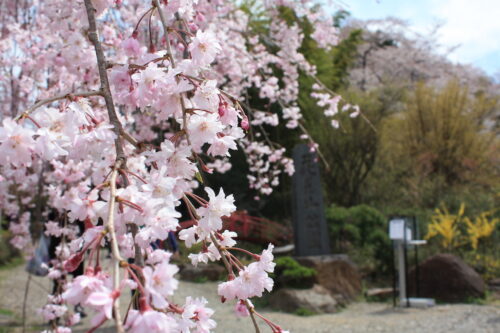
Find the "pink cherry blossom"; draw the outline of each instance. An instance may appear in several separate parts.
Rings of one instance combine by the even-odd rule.
[[[6,118],[2,121],[2,125],[0,128],[0,164],[5,164],[10,163],[16,166],[20,166],[23,164],[27,164],[31,163],[32,152],[35,150],[35,140],[33,139],[34,131],[25,127],[20,125],[10,118]]]
[[[64,324],[52,330],[65,333],[79,320],[66,311],[65,304],[80,305],[95,313],[91,323],[96,327],[111,319],[119,327],[124,314],[120,311],[112,315],[113,302],[122,294],[137,292],[142,303],[139,310],[129,310],[125,326],[130,332],[210,332],[217,326],[204,298],[188,297],[184,305],[173,304],[172,297],[178,286],[175,275],[178,271],[166,251],[152,249],[152,242],[166,239],[171,231],[177,230],[187,208],[194,225],[178,233],[188,247],[201,242],[201,251],[188,256],[194,265],[229,257],[228,251],[235,251],[236,234],[223,229],[222,218],[230,216],[236,209],[233,195],[220,190],[217,194],[202,182],[204,172],[227,172],[232,166],[229,156],[233,150],[241,149],[248,161],[250,191],[259,196],[272,194],[283,173],[291,175],[295,169],[287,151],[267,140],[267,130],[280,124],[306,132],[299,104],[299,75],[316,75],[316,70],[300,52],[304,38],[313,38],[319,46],[327,49],[334,45],[338,36],[330,17],[308,1],[266,1],[262,3],[265,33],[251,24],[252,17],[233,2],[188,0],[154,1],[87,0],[78,1],[47,0],[28,2],[23,7],[6,6],[0,51],[2,95],[0,137],[0,201],[16,246],[31,252],[30,223],[33,204],[43,198],[42,216],[46,235],[64,237],[48,275],[61,283],[58,292],[49,298],[40,314]],[[251,254],[254,261],[243,267],[229,261],[235,274],[219,285],[218,293],[228,300],[237,299],[240,314],[247,315],[241,301],[271,290],[273,283],[269,275],[274,269],[271,245],[259,255]],[[356,114],[356,106],[350,106],[318,83],[313,93],[329,122],[336,121],[337,112]],[[311,33],[282,19],[279,6],[287,6],[298,18],[312,21]],[[106,240],[113,244],[111,264],[97,260]],[[61,278],[85,261],[86,274],[65,281]],[[142,257],[146,266],[137,267],[127,263],[127,258]],[[254,111],[253,97],[269,103]],[[84,223],[85,231],[79,236],[78,223]],[[302,138],[314,146],[311,136]],[[35,13],[37,19],[24,22]]]
[[[163,261],[154,267],[154,269],[148,266],[143,269],[146,280],[145,290],[151,295],[153,307],[154,306],[159,309],[167,308],[168,304],[166,297],[172,295],[178,286],[178,281],[173,277],[179,270],[177,266],[170,264],[165,261]]]
[[[142,50],[140,44],[137,40],[136,38],[130,37],[126,39],[121,43],[121,46],[124,50],[125,54],[130,57],[137,57],[141,56],[142,52]]]
[[[153,332],[161,333],[166,332],[175,332],[177,327],[176,321],[172,318],[161,312],[149,310],[142,312],[135,310],[130,310],[127,320],[126,327],[128,327],[128,332],[134,333]]]
[[[199,66],[205,66],[210,64],[214,60],[216,55],[221,49],[219,42],[216,37],[212,32],[208,31],[203,31],[199,30],[196,35],[192,42],[189,46],[189,50],[193,58],[194,63]]]

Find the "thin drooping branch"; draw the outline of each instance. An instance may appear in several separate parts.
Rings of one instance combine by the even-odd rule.
[[[126,161],[126,158],[123,147],[123,143],[121,135],[122,125],[118,118],[115,108],[111,92],[107,74],[107,63],[98,35],[95,14],[95,9],[92,4],[91,0],[85,0],[85,4],[89,25],[88,36],[94,47],[96,55],[100,81],[100,91],[105,100],[107,110],[110,123],[113,125],[113,130],[116,136],[115,142],[116,154],[117,152],[116,160],[121,159]]]
[[[255,311],[253,306],[251,306],[248,300],[245,300],[245,304],[250,314],[251,319],[255,329],[256,333],[260,333],[260,329],[257,322],[255,317],[254,312]]]
[[[110,190],[110,196],[108,204],[108,215],[107,219],[106,228],[111,238],[111,242],[112,252],[115,259],[121,262],[123,259],[120,254],[117,241],[114,223],[114,210],[116,202],[116,178],[121,164],[118,160],[113,169],[110,178],[109,182]]]
[[[164,15],[163,11],[160,6],[159,0],[153,0],[153,3],[157,10],[158,11],[164,32],[167,48],[167,54],[170,59],[171,64],[173,69],[176,67],[176,63],[174,57],[169,36],[169,28],[167,24],[167,21]],[[183,126],[188,144],[191,145],[190,138],[187,129],[187,116],[186,107],[184,99],[184,95],[182,92],[180,95],[180,100],[183,116]],[[177,76],[175,80],[178,80]]]
[[[59,95],[44,99],[37,102],[35,104],[16,116],[16,120],[20,119],[27,116],[35,110],[43,105],[51,103],[58,100],[67,99],[71,99],[75,97],[83,97],[100,96],[102,95],[101,91],[86,91],[84,92],[72,92]]]
[[[219,252],[220,252],[222,260],[226,269],[230,275],[234,275],[234,273],[231,267],[231,266],[227,260],[226,255],[226,250],[222,248],[222,247],[212,233],[211,232],[210,237],[211,239],[214,244]]]
[[[122,135],[124,139],[134,146],[134,147],[139,148],[140,146],[139,142],[133,137],[123,129],[121,131],[121,135]]]
[[[329,164],[321,150],[320,150],[317,146],[316,151],[318,154],[318,155],[324,164],[326,168],[327,171],[331,171],[331,169],[330,164]],[[303,126],[299,120],[298,124],[299,128],[307,135],[311,144],[315,144],[314,143],[310,134],[307,130],[304,125]]]
[[[110,196],[108,204],[108,215],[106,224],[106,228],[111,238],[111,244],[113,256],[113,290],[118,290],[120,283],[120,264],[123,260],[119,251],[115,229],[114,221],[114,217],[116,198],[116,178],[120,167],[123,161],[118,159],[112,171],[109,182],[110,190]],[[120,313],[119,300],[119,296],[113,299],[113,309],[117,332],[124,332],[123,324]]]
[[[94,47],[96,55],[100,81],[100,94],[104,97],[110,123],[113,125],[113,130],[116,136],[115,142],[116,156],[117,161],[122,160],[121,168],[126,170],[126,157],[123,146],[122,136],[125,132],[116,112],[107,74],[107,68],[108,66],[97,31],[97,27],[95,15],[95,9],[92,4],[91,0],[85,0],[85,4],[89,25],[88,36]],[[140,266],[143,266],[143,260],[141,252],[136,243],[134,241],[135,253],[135,263]],[[138,230],[137,226],[131,223],[130,227],[134,240]],[[126,138],[128,142],[133,142],[132,137],[128,136]]]
[[[30,283],[32,277],[31,273],[29,273],[25,288],[24,296],[23,300],[22,315],[22,332],[25,333],[26,331],[26,308],[28,295]]]
[[[160,4],[158,0],[153,0],[153,3],[155,7],[156,7],[159,14],[162,25],[164,31],[167,48],[167,53],[170,59],[173,68],[174,66],[174,69],[176,65],[171,46],[171,44],[168,33],[169,31],[166,18],[165,17],[163,11],[160,6]]]
[[[229,262],[228,261],[226,257],[227,253],[228,253],[226,249],[222,247],[213,234],[211,232],[210,237],[213,243],[216,247],[220,254],[225,267],[229,274],[233,275],[234,273]],[[254,309],[247,300],[246,302],[245,300],[245,305],[247,308],[250,314],[251,319],[254,326],[255,330],[256,333],[260,333],[260,329],[254,315]]]
[[[108,211],[108,220],[106,226],[111,238],[111,243],[113,255],[113,278],[115,291],[119,286],[119,278],[120,264],[122,260],[119,250],[114,225],[114,209],[116,198],[116,179],[119,168],[126,169],[126,156],[124,151],[122,137],[123,127],[117,116],[111,92],[107,74],[107,63],[97,31],[97,27],[94,8],[91,0],[85,0],[85,6],[89,25],[88,36],[94,47],[97,60],[100,82],[100,91],[105,100],[109,121],[113,126],[113,130],[116,136],[115,142],[116,156],[116,162],[113,169],[110,180],[110,197]],[[113,301],[113,308],[114,316],[117,332],[121,333],[124,332],[123,323],[120,314],[118,296]],[[143,260],[141,255],[136,261]],[[136,249],[137,251],[137,244],[135,244]]]
[[[313,75],[310,76],[326,91],[330,94],[334,96],[336,95],[333,91],[326,86],[317,76]],[[365,120],[375,133],[378,133],[378,131],[376,127],[373,124],[364,114],[360,109],[359,113],[364,120]]]

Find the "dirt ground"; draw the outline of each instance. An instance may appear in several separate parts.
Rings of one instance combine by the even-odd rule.
[[[438,333],[442,332],[475,333],[500,333],[500,305],[473,305],[469,304],[441,305],[426,309],[399,309],[385,303],[370,303],[358,302],[350,305],[339,313],[304,317],[262,309],[261,313],[291,332],[323,333],[350,332],[413,332]],[[23,264],[12,269],[0,271],[0,332],[22,332],[22,308],[28,277]],[[234,316],[232,304],[221,304],[216,294],[217,284],[213,282],[197,283],[181,282],[173,301],[183,303],[184,298],[189,295],[204,296],[215,311],[214,318],[218,324],[215,332],[230,333],[251,333],[255,331],[249,318],[238,318]],[[36,332],[46,329],[36,310],[46,303],[46,296],[51,287],[47,278],[32,277],[27,297],[28,301],[26,306],[27,332]],[[83,333],[89,328],[89,316],[74,328],[74,332]],[[114,332],[111,322],[97,332]],[[271,331],[261,320],[260,325],[262,333]],[[126,312],[127,301],[125,300],[120,303],[122,308]]]

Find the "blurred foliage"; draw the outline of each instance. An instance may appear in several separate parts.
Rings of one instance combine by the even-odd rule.
[[[485,114],[489,114],[497,103],[495,98],[487,98],[482,94],[471,96],[466,88],[453,81],[440,90],[421,84],[417,85],[415,91],[407,97],[402,111],[385,118],[381,133],[379,157],[367,185],[368,201],[377,204],[384,204],[391,201],[398,206],[433,208],[444,202],[451,207],[456,207],[462,202],[474,202],[473,206],[478,210],[488,210],[495,206],[495,193],[499,187],[499,178],[497,158],[498,140],[494,133],[494,128],[490,128],[484,120]]]
[[[348,253],[361,268],[366,271],[376,270],[381,273],[386,273],[391,269],[392,251],[391,243],[388,237],[387,230],[387,218],[375,208],[365,205],[360,205],[347,208],[332,205],[326,209],[326,217],[330,234],[330,239],[335,252]]]
[[[487,281],[500,277],[500,258],[498,258],[498,254],[483,254],[470,252],[465,255],[465,259],[469,264],[473,266],[478,273]]]
[[[350,208],[339,207],[332,205],[326,209],[326,217],[330,232],[333,245],[336,250],[342,252],[350,246],[358,246],[362,247],[371,243],[380,237],[376,231],[382,231],[386,234],[387,225],[386,218],[376,209],[366,205],[354,206]]]
[[[499,223],[492,224],[493,215],[481,216],[500,205],[499,130],[500,96],[488,78],[478,81],[449,79],[462,78],[458,72],[439,81],[431,79],[432,75],[411,75],[412,80],[405,82],[384,77],[383,70],[366,75],[378,75],[378,85],[362,86],[353,77],[363,64],[363,59],[372,48],[389,52],[405,46],[390,36],[391,31],[380,31],[380,38],[373,40],[369,39],[370,32],[361,30],[359,25],[343,28],[350,23],[348,12],[340,11],[333,15],[334,24],[342,29],[342,38],[338,45],[328,50],[320,49],[311,36],[314,28],[306,18],[298,18],[290,8],[284,6],[280,8],[283,19],[290,25],[297,24],[304,30],[304,37],[300,50],[309,62],[316,67],[316,78],[299,72],[299,105],[302,111],[304,124],[314,141],[318,143],[322,159],[320,164],[329,231],[334,252],[347,252],[363,266],[381,272],[389,272],[392,251],[387,235],[386,217],[395,215],[416,216],[421,235],[438,233],[439,243],[434,241],[420,251],[427,256],[446,247],[474,259],[473,251],[485,259],[490,254],[482,251],[482,243],[488,243],[498,235]],[[247,168],[244,154],[240,151],[232,153],[233,169],[224,175],[207,175],[205,180],[208,185],[221,184],[227,193],[234,193],[238,207],[255,215],[289,224],[291,216],[291,179],[284,174],[280,179],[280,186],[269,196],[254,200],[255,193],[249,190],[246,178]],[[341,95],[340,109],[345,103],[359,105],[362,115],[354,119],[339,113],[340,129],[334,129],[324,117],[322,110],[311,96],[311,86],[318,78],[330,90]],[[241,8],[252,16],[249,23],[252,30],[261,33],[261,42],[272,51],[273,43],[264,36],[268,33],[270,22],[264,19],[263,10],[258,1],[244,0]],[[291,131],[281,124],[277,127],[262,126],[268,131],[269,138],[286,148],[290,157],[293,147],[299,142],[298,131]],[[408,73],[433,73],[432,68],[421,68],[420,60],[424,59],[426,66],[440,66],[429,52],[427,59],[424,48],[415,63],[396,63],[392,66],[385,61],[381,61],[397,74],[397,66],[403,66]],[[246,93],[251,108],[281,113],[280,105],[270,105],[268,100],[260,98],[258,89],[252,86]],[[458,216],[449,211],[459,211],[462,203],[467,203],[466,210],[457,222]],[[274,74],[280,78],[283,74],[281,68],[273,68]],[[498,258],[499,254],[491,251],[491,258]],[[496,229],[491,236],[485,236],[492,228]]]
[[[8,265],[9,263],[17,262],[21,253],[10,244],[11,235],[8,231],[0,230],[0,266]]]
[[[296,260],[288,256],[280,257],[275,259],[276,266],[273,275],[273,279],[275,279],[276,284],[276,288],[280,288],[285,287],[303,289],[312,287],[314,283],[317,272],[313,268],[309,268],[299,264]]]

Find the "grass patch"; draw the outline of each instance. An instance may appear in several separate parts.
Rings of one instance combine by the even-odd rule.
[[[204,283],[208,281],[208,278],[204,276],[198,276],[191,282],[198,283]]]
[[[293,314],[300,316],[304,316],[304,317],[316,315],[317,313],[313,311],[306,308],[302,308],[302,307],[294,311]]]
[[[0,308],[0,315],[7,316],[13,316],[14,314],[14,312],[10,310],[6,309]]]
[[[4,264],[0,266],[0,271],[6,271],[17,267],[21,265],[25,262],[23,258],[21,257],[15,257],[7,263]]]
[[[488,305],[492,303],[492,293],[488,290],[486,290],[485,293],[484,297],[469,297],[463,302],[467,304],[482,305]]]

